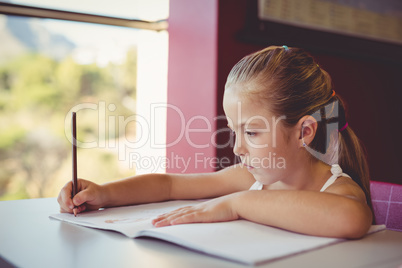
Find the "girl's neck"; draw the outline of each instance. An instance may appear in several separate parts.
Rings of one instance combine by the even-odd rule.
[[[319,191],[324,184],[331,175],[330,166],[320,161],[317,160],[313,160],[306,163],[302,163],[290,172],[289,176],[285,179],[272,184],[273,185],[268,185],[264,188],[270,189],[293,190],[310,190]]]

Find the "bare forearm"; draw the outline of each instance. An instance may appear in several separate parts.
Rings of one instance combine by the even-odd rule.
[[[118,206],[154,202],[177,199],[197,199],[210,198],[224,195],[249,188],[253,179],[246,169],[245,170],[238,166],[233,168],[229,168],[216,172],[200,174],[151,174],[141,175],[109,183],[102,185],[105,198],[105,207]]]
[[[235,194],[233,201],[234,208],[239,217],[256,222],[289,230],[312,235],[351,238],[355,238],[363,236],[367,231],[371,224],[371,212],[367,205],[353,199],[334,194],[305,191],[248,191]]]
[[[110,207],[146,203],[164,201],[169,199],[170,188],[171,181],[168,174],[148,174],[144,175],[141,175],[112,182],[102,185],[105,197],[105,203],[104,207]]]

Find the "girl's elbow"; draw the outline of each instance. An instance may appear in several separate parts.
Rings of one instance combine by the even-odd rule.
[[[363,210],[361,207],[357,209],[349,211],[345,216],[343,221],[343,225],[341,237],[349,239],[357,239],[361,238],[366,235],[371,225],[372,221],[372,215],[371,210],[366,206]]]
[[[349,225],[344,232],[343,237],[349,239],[359,239],[366,235],[370,227],[370,224],[367,224],[367,221],[363,222],[361,221],[356,221],[356,222],[349,224]]]

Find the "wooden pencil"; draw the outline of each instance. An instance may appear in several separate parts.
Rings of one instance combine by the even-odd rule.
[[[72,181],[73,185],[72,194],[72,198],[78,193],[77,178],[77,148],[76,129],[76,113],[72,112],[72,160]],[[77,209],[76,206],[73,210],[75,217],[77,214]]]

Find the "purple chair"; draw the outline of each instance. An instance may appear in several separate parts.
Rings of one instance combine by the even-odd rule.
[[[371,194],[374,213],[376,221],[376,224],[385,224],[388,229],[398,231],[402,231],[402,185],[395,184],[375,181],[371,181],[370,184]]]

